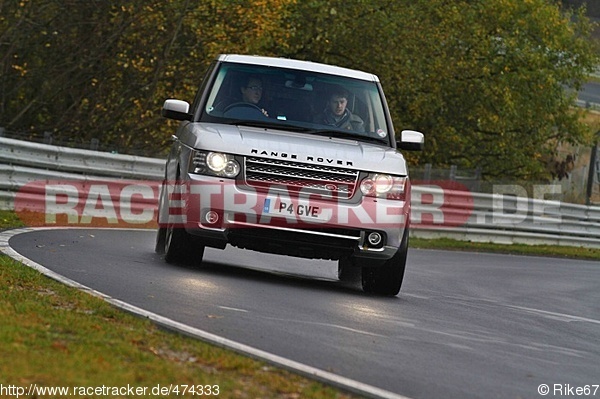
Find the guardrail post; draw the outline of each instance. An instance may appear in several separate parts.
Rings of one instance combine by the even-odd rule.
[[[4,127],[0,127],[0,137],[4,137],[5,132],[5,128]]]
[[[99,139],[93,138],[91,140],[90,146],[90,150],[94,151],[98,151],[99,145]]]
[[[432,164],[428,163],[425,165],[423,180],[426,181],[430,181],[431,179],[431,174]]]
[[[46,131],[44,133],[44,138],[43,140],[44,144],[52,144],[52,140],[53,140],[52,136],[52,132]]]
[[[591,199],[593,192],[594,183],[597,182],[600,184],[600,164],[598,143],[598,139],[597,139],[592,149],[589,169],[588,173],[588,177],[586,195],[586,205],[591,205]],[[600,136],[600,132],[598,132],[596,136]]]
[[[476,191],[480,191],[482,172],[482,168],[481,166],[477,166],[475,170],[475,177],[474,175],[475,182],[473,186],[473,190]]]
[[[453,181],[456,180],[457,166],[458,165],[451,165],[450,170],[449,180]]]

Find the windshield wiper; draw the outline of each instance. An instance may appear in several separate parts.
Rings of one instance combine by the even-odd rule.
[[[306,131],[307,128],[302,127],[284,123],[268,121],[256,120],[236,120],[238,121],[233,121],[228,124],[239,126],[245,126],[267,128],[273,128],[283,130],[281,129],[296,131]]]
[[[363,135],[359,133],[353,132],[348,132],[336,130],[326,129],[319,129],[315,130],[310,130],[306,133],[322,136],[326,136],[330,137],[350,139],[360,141],[369,142],[373,142],[381,144],[389,144],[387,140]]]

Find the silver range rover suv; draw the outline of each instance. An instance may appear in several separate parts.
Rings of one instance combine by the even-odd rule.
[[[406,162],[400,150],[422,150],[424,134],[406,129],[396,135],[378,76],[369,73],[323,64],[289,59],[239,55],[220,55],[210,66],[191,105],[186,101],[171,99],[165,101],[162,111],[164,117],[180,121],[168,158],[160,195],[156,249],[169,262],[201,263],[205,247],[225,248],[227,244],[250,250],[316,259],[338,260],[340,279],[359,279],[364,291],[382,295],[397,295],[401,287],[407,258],[410,217],[410,184]]]

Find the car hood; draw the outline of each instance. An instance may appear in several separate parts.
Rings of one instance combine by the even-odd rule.
[[[274,129],[218,124],[190,123],[180,131],[180,139],[184,144],[193,148],[230,153],[231,154],[292,161],[320,165],[334,166],[342,168],[393,174],[398,175],[407,175],[407,169],[405,160],[401,153],[393,148],[350,139],[326,137]]]

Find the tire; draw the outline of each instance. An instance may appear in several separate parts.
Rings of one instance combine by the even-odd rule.
[[[163,247],[164,258],[167,263],[181,263],[193,265],[201,265],[205,247],[200,239],[192,236],[182,227],[176,227],[172,221],[169,221],[166,227],[159,227],[157,234],[156,242],[157,252],[161,252],[158,248],[159,244],[164,244]],[[178,174],[176,183],[179,184],[180,180]]]
[[[175,228],[170,226],[165,229],[164,247],[165,261],[172,264],[179,263],[194,265],[200,265],[203,257],[205,246],[201,244],[200,240],[192,236],[182,228]]]
[[[163,207],[166,207],[166,199],[165,195],[166,189],[163,181],[163,185],[161,186],[160,195],[158,203],[159,206],[158,211],[157,224],[158,222],[159,227],[157,231],[155,243],[155,252],[160,255],[165,254],[165,243],[167,228],[165,227],[161,227],[163,222],[160,215]]]
[[[390,259],[386,261],[383,265],[375,267],[362,267],[362,287],[364,292],[387,296],[394,296],[398,294],[402,285],[406,264],[408,249],[408,229],[406,229],[400,247],[394,256]]]
[[[165,252],[165,247],[166,233],[167,229],[164,227],[159,227],[157,231],[155,245],[155,252],[160,255],[164,254]]]
[[[345,258],[338,261],[338,275],[339,281],[347,285],[354,286],[360,286],[362,280],[361,273],[361,268],[353,265],[352,259]]]

